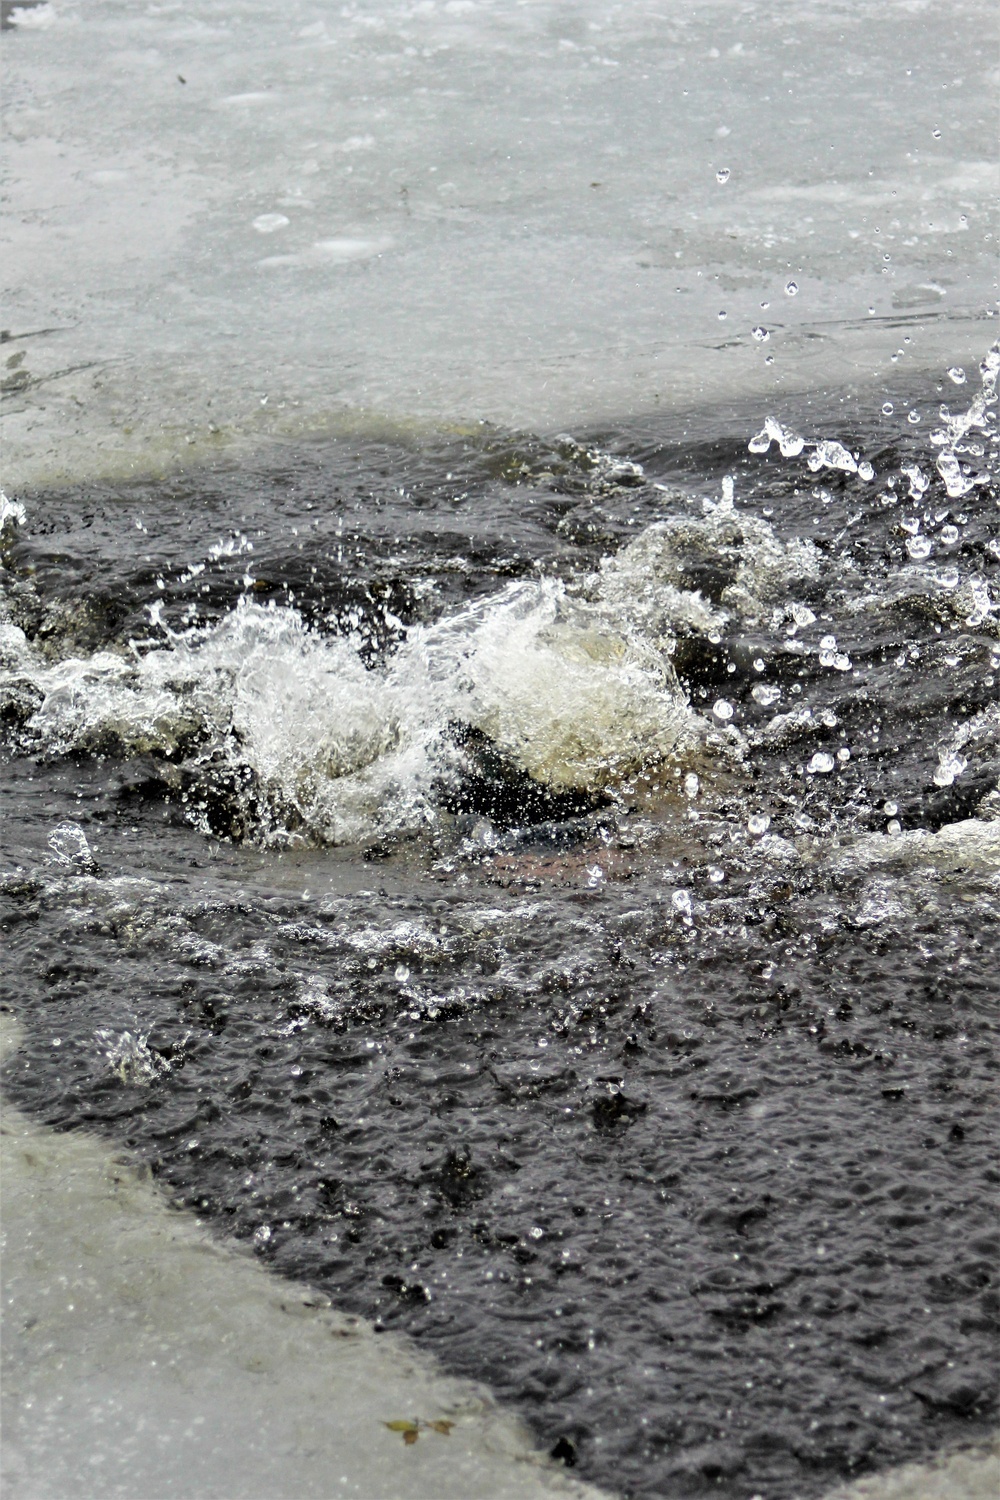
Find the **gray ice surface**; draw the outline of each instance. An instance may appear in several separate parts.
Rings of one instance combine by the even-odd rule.
[[[995,8],[986,0],[863,0],[685,4],[685,0],[530,0],[350,0],[222,0],[136,5],[119,0],[57,0],[19,12],[5,38],[5,327],[6,483],[173,465],[237,439],[353,422],[456,423],[482,419],[540,430],[753,396],[771,410],[791,391],[852,388],[979,360],[997,332],[988,316],[996,296]]]

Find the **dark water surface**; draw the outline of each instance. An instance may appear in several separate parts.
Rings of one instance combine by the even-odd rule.
[[[761,414],[730,411],[684,425],[650,421],[575,442],[476,429],[433,438],[371,431],[268,450],[257,465],[27,495],[5,534],[3,914],[7,999],[28,1030],[7,1077],[12,1098],[54,1126],[99,1128],[148,1161],[173,1198],[351,1309],[417,1337],[450,1370],[487,1380],[577,1472],[629,1496],[793,1497],[986,1431],[996,1422],[997,1244],[995,1133],[1000,741],[994,366],[883,414],[831,399],[788,413],[811,443],[748,452]]]

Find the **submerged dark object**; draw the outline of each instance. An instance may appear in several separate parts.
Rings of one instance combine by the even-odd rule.
[[[557,791],[543,785],[520,768],[483,732],[471,726],[457,723],[450,726],[450,738],[456,751],[451,777],[439,781],[436,792],[440,805],[451,813],[484,816],[499,829],[511,829],[523,825],[568,821],[607,806],[610,800],[601,794],[575,790]]]

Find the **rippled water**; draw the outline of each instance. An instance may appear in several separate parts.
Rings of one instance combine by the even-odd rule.
[[[58,1127],[97,1126],[146,1157],[171,1193],[286,1273],[323,1285],[344,1305],[419,1337],[450,1369],[482,1377],[527,1416],[554,1455],[625,1495],[807,1496],[849,1473],[924,1453],[996,1421],[996,1170],[988,1119],[995,1090],[1000,788],[996,347],[982,363],[870,410],[861,401],[754,409],[547,439],[478,424],[435,437],[364,427],[155,480],[28,492],[5,516],[2,704],[6,729],[3,903],[10,997],[29,1032],[9,1075],[13,1097]]]

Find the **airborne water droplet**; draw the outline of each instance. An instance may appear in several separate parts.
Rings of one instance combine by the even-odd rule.
[[[798,287],[797,283],[793,281],[789,281],[785,287],[785,293],[789,296],[795,296],[798,291]]]
[[[713,706],[713,715],[721,722],[728,722],[733,716],[733,707],[727,700],[719,699]]]
[[[966,373],[962,367],[956,366],[948,369],[948,376],[957,386],[966,383]]]
[[[722,168],[717,171],[716,175],[717,181],[721,184],[725,183],[729,180],[731,173],[730,169],[726,168]]]
[[[765,328],[761,326],[755,326],[751,331],[752,337],[758,342],[762,343],[768,341],[770,336],[769,331]]]
[[[835,763],[834,757],[824,752],[816,752],[810,760],[807,771],[812,774],[828,774],[834,769]]]

